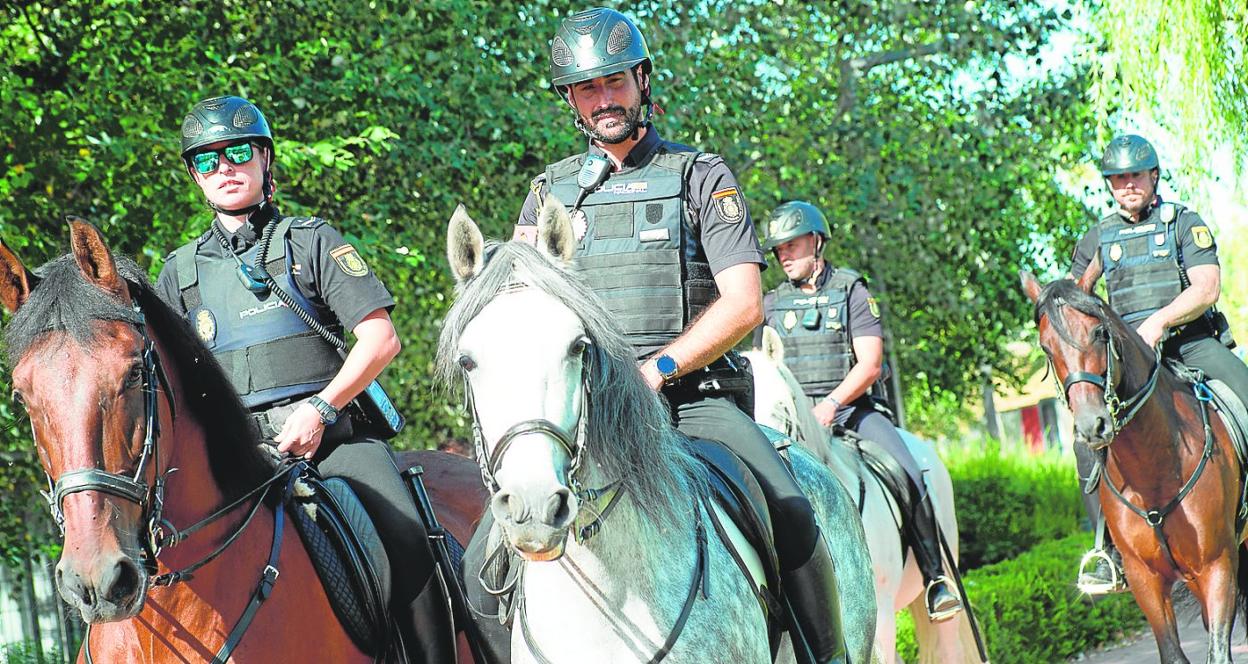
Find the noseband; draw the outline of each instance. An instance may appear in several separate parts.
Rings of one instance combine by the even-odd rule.
[[[145,435],[142,450],[132,474],[113,473],[97,467],[71,471],[63,474],[53,483],[48,475],[49,491],[44,493],[52,515],[63,537],[65,520],[62,505],[66,496],[79,492],[94,491],[110,494],[139,505],[142,510],[147,536],[142,540],[144,548],[144,562],[150,576],[156,572],[156,557],[166,542],[164,533],[169,524],[163,517],[164,497],[168,476],[178,469],[170,468],[162,472],[157,467],[154,484],[150,488],[145,479],[148,463],[159,464],[159,424],[158,391],[164,390],[172,414],[174,407],[173,394],[153,342],[147,333],[144,315],[136,303],[131,321],[143,337],[142,364],[142,386],[145,410]]]
[[[1160,347],[1155,348],[1155,357],[1145,384],[1132,396],[1124,400],[1119,398],[1117,391],[1118,387],[1116,380],[1116,363],[1122,360],[1113,335],[1107,328],[1102,328],[1105,334],[1106,354],[1106,371],[1100,375],[1082,371],[1069,372],[1063,380],[1059,396],[1068,409],[1068,391],[1073,385],[1086,382],[1098,387],[1104,395],[1104,402],[1111,417],[1112,430],[1115,436],[1131,421],[1155,390],[1161,365],[1161,352]]]

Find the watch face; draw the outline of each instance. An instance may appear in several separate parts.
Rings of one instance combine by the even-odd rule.
[[[660,373],[666,377],[674,375],[677,371],[677,365],[674,359],[666,355],[662,355],[656,359],[656,367]]]

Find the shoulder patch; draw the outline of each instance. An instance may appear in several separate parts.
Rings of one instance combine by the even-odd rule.
[[[1202,248],[1210,248],[1213,244],[1213,238],[1208,226],[1196,226],[1192,228],[1193,240],[1197,247]]]
[[[331,251],[330,254],[342,271],[349,276],[358,277],[362,277],[368,274],[368,267],[353,246],[349,244],[345,244]]]
[[[873,297],[869,297],[867,300],[868,305],[871,315],[876,318],[879,319],[881,315],[879,306],[877,300]]]
[[[732,223],[740,222],[744,217],[745,207],[737,187],[729,187],[712,193],[712,198],[715,203],[717,211],[723,220]]]

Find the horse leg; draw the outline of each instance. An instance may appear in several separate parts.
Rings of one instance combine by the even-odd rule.
[[[1145,563],[1132,555],[1124,557],[1124,563],[1132,592],[1138,604],[1149,623],[1158,647],[1161,664],[1190,664],[1181,648],[1168,578],[1155,572]]]
[[[1234,571],[1236,567],[1236,552],[1232,552],[1216,560],[1195,580],[1193,591],[1201,603],[1208,634],[1208,650],[1207,664],[1221,664],[1231,662],[1230,649],[1231,634],[1235,616],[1237,589]]]
[[[881,601],[877,608],[875,646],[880,659],[878,664],[893,664],[899,661],[896,645],[896,612],[891,602],[885,602],[877,593],[877,601]]]

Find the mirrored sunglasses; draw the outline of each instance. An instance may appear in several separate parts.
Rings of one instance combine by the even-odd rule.
[[[240,165],[249,162],[254,156],[254,151],[251,143],[242,143],[224,147],[218,150],[211,150],[193,154],[191,159],[195,169],[199,174],[209,174],[217,170],[222,154],[231,164]]]

